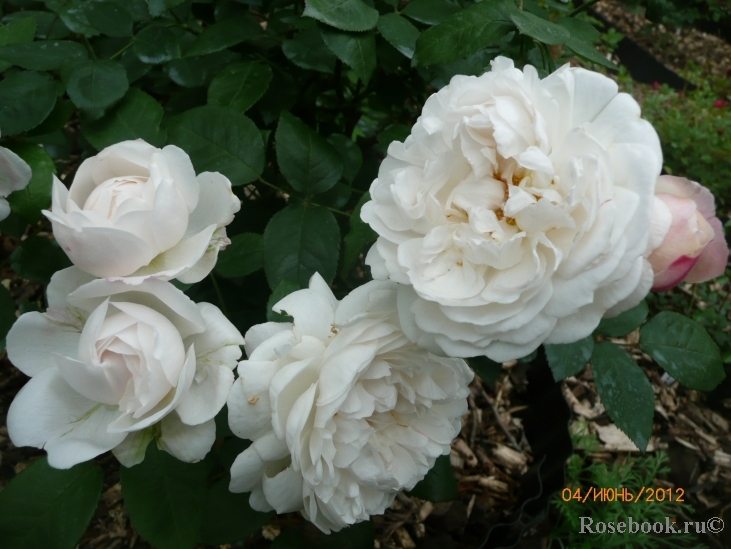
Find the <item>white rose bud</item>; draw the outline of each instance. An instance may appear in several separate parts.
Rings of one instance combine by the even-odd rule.
[[[13,192],[26,188],[32,177],[32,171],[29,165],[16,154],[8,149],[0,146],[0,221],[6,219],[10,213],[10,206],[5,198]]]
[[[361,216],[380,236],[365,259],[375,279],[390,279],[400,283],[398,299],[403,328],[410,338],[435,353],[464,357],[483,355],[500,362],[531,354],[541,343],[571,343],[591,334],[604,316],[616,315],[636,305],[649,292],[654,273],[643,255],[647,252],[654,188],[663,161],[658,137],[651,125],[640,118],[640,107],[628,94],[618,93],[617,84],[603,75],[566,65],[541,81],[532,65],[518,71],[510,60],[500,56],[492,62],[492,71],[479,77],[455,76],[450,84],[429,98],[405,143],[393,142],[370,190],[372,200],[364,205]]]
[[[179,459],[189,462],[203,459],[215,440],[215,416],[224,405],[234,379],[233,370],[241,354],[242,336],[214,305],[206,303],[196,304],[169,282],[151,279],[134,286],[121,282],[96,279],[74,267],[54,273],[47,290],[49,307],[46,313],[31,312],[20,316],[7,335],[8,356],[14,365],[32,378],[20,391],[10,406],[7,420],[9,435],[16,446],[33,446],[47,450],[50,465],[59,468],[67,468],[111,450],[126,467],[142,461],[148,443],[154,435],[158,437],[158,445]]]
[[[199,282],[210,272],[215,264],[219,249],[229,244],[225,229],[240,208],[240,200],[232,193],[230,181],[220,173],[204,172],[196,176],[190,157],[179,148],[171,145],[158,149],[141,140],[123,142],[110,146],[81,164],[68,191],[58,179],[54,178],[51,211],[43,212],[52,223],[54,236],[75,265],[87,273],[112,279],[128,277],[128,282],[137,283],[149,277],[168,279],[176,278],[185,283]]]
[[[230,489],[235,492],[251,491],[250,504],[255,510],[285,512],[299,511],[326,534],[384,512],[400,489],[411,489],[426,475],[438,456],[450,453],[450,443],[458,435],[473,374],[462,359],[438,358],[410,342],[400,329],[395,302],[396,284],[374,281],[363,285],[338,302],[319,274],[312,276],[309,288],[288,295],[273,308],[293,316],[294,323],[267,323],[252,327],[245,336],[248,359],[238,365],[239,376],[228,398],[230,428],[236,435],[254,441],[232,464]]]

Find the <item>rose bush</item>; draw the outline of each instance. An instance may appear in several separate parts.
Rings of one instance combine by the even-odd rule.
[[[411,339],[435,353],[465,357],[483,354],[498,362],[527,355],[543,343],[570,343],[590,335],[604,316],[615,315],[636,305],[650,290],[653,271],[643,256],[647,250],[653,190],[663,162],[658,139],[652,125],[641,119],[639,106],[629,95],[618,92],[616,83],[603,75],[566,65],[541,81],[532,65],[518,71],[510,60],[500,56],[492,61],[492,71],[477,77],[458,76],[427,101],[407,140],[392,143],[370,191],[372,200],[364,205],[361,216],[380,235],[365,259],[375,279],[399,281],[398,301],[403,329]]]
[[[450,444],[460,431],[460,419],[467,409],[468,385],[474,375],[463,360],[436,357],[410,342],[400,329],[395,301],[396,288],[394,283],[373,281],[363,285],[338,302],[323,279],[315,273],[308,288],[292,293],[275,305],[274,310],[292,315],[294,323],[268,323],[254,326],[245,334],[247,359],[238,364],[238,378],[228,399],[230,427],[236,435],[254,441],[235,461],[231,470],[231,491],[238,492],[251,491],[250,504],[255,510],[284,512],[299,511],[324,532],[335,531],[385,511],[399,490],[413,488],[426,474],[438,456],[450,453]]]
[[[241,355],[242,336],[214,305],[207,303],[195,303],[167,281],[148,280],[134,286],[121,282],[96,279],[74,267],[55,273],[48,287],[48,309],[46,313],[30,312],[20,317],[7,335],[8,356],[14,365],[32,378],[17,395],[8,412],[8,432],[15,445],[45,448],[51,466],[67,468],[111,450],[124,465],[131,466],[142,461],[148,444],[154,435],[158,437],[158,445],[182,461],[201,460],[210,449],[215,437],[214,417],[223,406],[234,379],[233,369]]]
[[[0,221],[4,220],[10,213],[10,207],[6,199],[8,195],[15,191],[20,190],[26,187],[30,181],[32,175],[30,166],[14,152],[4,147],[0,147]]]
[[[665,175],[659,178],[656,187],[652,221],[654,240],[649,260],[654,272],[653,291],[666,291],[683,281],[696,283],[710,280],[723,274],[727,264],[729,253],[724,234],[722,222],[716,217],[715,199],[710,191],[698,183],[685,178]]]
[[[225,229],[240,207],[240,201],[231,191],[231,182],[220,173],[204,172],[196,176],[191,160],[183,150],[171,144],[160,150],[141,140],[114,144],[81,164],[69,189],[54,176],[52,210],[43,212],[52,223],[54,235],[75,265],[86,272],[101,277],[118,278],[127,277],[130,282],[136,283],[151,276],[167,279],[175,278],[188,283],[200,281],[209,273],[215,264],[219,250],[229,244]]]

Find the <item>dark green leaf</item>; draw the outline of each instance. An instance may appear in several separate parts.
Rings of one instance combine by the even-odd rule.
[[[415,50],[416,42],[420,33],[418,29],[405,18],[392,12],[391,14],[381,15],[378,21],[378,29],[385,39],[407,58],[412,59]]]
[[[336,220],[330,211],[322,207],[307,205],[292,204],[275,214],[268,224],[264,233],[264,268],[270,287],[275,288],[286,277],[298,282],[301,287],[308,287],[311,276],[318,271],[328,284],[333,280],[337,267],[340,242],[340,231]]]
[[[562,44],[569,40],[571,36],[568,30],[563,27],[535,15],[527,11],[517,11],[511,14],[511,19],[515,24],[521,33],[546,44]]]
[[[13,44],[0,47],[0,58],[12,64],[26,69],[42,71],[58,69],[64,60],[73,59],[83,60],[87,59],[87,53],[83,46],[77,42],[60,40],[40,40],[23,44]]]
[[[429,471],[424,479],[420,482],[410,491],[410,495],[429,501],[435,502],[454,501],[459,495],[457,481],[451,464],[449,455],[443,455],[437,458],[433,468]]]
[[[255,233],[243,233],[231,237],[231,244],[224,250],[220,252],[215,269],[215,273],[224,277],[233,278],[242,277],[261,269],[263,266],[263,251],[262,236]]]
[[[125,68],[115,61],[105,60],[80,64],[73,68],[68,77],[67,90],[69,96],[76,106],[83,110],[93,113],[102,113],[105,109],[124,97],[129,85]]]
[[[85,0],[51,0],[46,2],[46,6],[57,14],[67,28],[75,33],[81,34],[87,37],[97,36],[99,33],[90,25],[84,9]]]
[[[299,283],[289,278],[283,278],[273,290],[267,302],[267,320],[273,322],[292,322],[293,318],[285,314],[277,313],[272,310],[273,306],[289,294],[302,288]]]
[[[146,27],[136,35],[133,47],[134,52],[142,62],[150,64],[160,64],[180,57],[180,49],[178,37],[171,29],[161,25],[151,25]]]
[[[282,44],[282,50],[286,57],[296,65],[305,69],[328,73],[333,73],[337,58],[333,52],[326,46],[320,33],[316,28],[301,30],[293,39],[285,40]]]
[[[14,192],[7,197],[13,211],[20,215],[31,224],[37,223],[41,218],[41,210],[49,207],[51,202],[52,177],[56,170],[53,161],[43,148],[37,145],[23,143],[8,147],[28,164],[32,171],[32,177],[28,185],[23,189]]]
[[[445,0],[411,0],[403,10],[404,14],[417,21],[429,25],[436,25],[442,22],[460,10],[459,6]]]
[[[132,35],[133,20],[131,15],[127,9],[119,4],[108,2],[93,2],[85,6],[85,13],[90,25],[100,32],[112,37],[124,37]]]
[[[592,45],[586,43],[572,38],[565,45],[578,56],[587,60],[588,61],[601,65],[614,70],[619,70],[618,66],[609,60],[602,54],[595,49]]]
[[[213,79],[208,90],[208,104],[231,108],[243,113],[256,103],[266,91],[272,78],[272,70],[267,66],[257,62],[238,62],[228,66]]]
[[[48,465],[47,458],[43,457],[26,468],[8,484],[0,494],[0,537],[3,549],[74,549],[94,514],[102,490],[103,476],[102,469],[89,461],[65,470],[54,469]]]
[[[378,11],[359,0],[307,0],[303,15],[311,17],[338,29],[349,31],[366,31],[372,29],[376,26],[379,15]]]
[[[352,68],[366,86],[377,64],[375,34],[371,32],[350,33],[330,28],[322,25],[320,28],[323,39],[328,47],[339,59]]]
[[[4,46],[8,44],[15,44],[32,42],[36,31],[36,19],[33,17],[26,17],[13,20],[4,25],[0,25],[0,46]]]
[[[343,263],[341,267],[341,274],[344,276],[348,274],[355,264],[359,257],[366,247],[377,239],[378,235],[373,229],[361,219],[360,214],[362,207],[370,198],[369,193],[364,193],[355,208],[349,220],[350,231],[344,239]]]
[[[607,412],[618,428],[626,434],[642,452],[646,450],[652,431],[654,408],[654,395],[652,387],[645,374],[628,354],[617,346],[608,342],[595,343],[592,359],[593,374],[599,395]]]
[[[40,136],[54,132],[63,128],[70,119],[76,108],[70,100],[58,100],[53,110],[42,123],[26,133],[27,136]]]
[[[211,487],[206,494],[206,501],[203,522],[198,541],[208,545],[232,544],[242,540],[256,532],[270,520],[274,513],[263,513],[252,510],[248,502],[250,493],[233,493],[228,490],[230,479],[228,475]]]
[[[308,194],[317,194],[328,190],[338,182],[343,172],[343,161],[338,153],[321,135],[310,128],[300,120],[286,111],[281,114],[276,134],[276,148],[278,165],[283,175],[294,189],[300,192]]]
[[[131,88],[119,104],[110,109],[105,116],[97,120],[90,120],[82,119],[82,131],[87,140],[96,148],[100,150],[119,142],[127,140],[142,139],[155,146],[160,147],[164,145],[166,137],[166,131],[160,129],[163,112],[162,106],[150,96],[136,88]]]
[[[190,464],[181,462],[167,453],[158,449],[154,440],[148,447],[143,462],[130,468],[120,467],[120,477],[125,506],[132,524],[137,532],[157,549],[186,549],[194,546],[201,528],[205,509],[206,479],[208,471],[205,463]]]
[[[452,62],[477,52],[503,38],[514,26],[510,19],[510,14],[517,10],[511,0],[498,0],[493,2],[484,1],[456,13],[441,23],[423,32],[419,37],[416,44],[415,61],[422,66]]]
[[[544,347],[547,359],[555,380],[560,381],[581,372],[591,359],[594,347],[594,338],[590,336],[569,344],[546,344]]]
[[[8,332],[16,320],[16,305],[10,293],[4,286],[0,284],[0,353],[5,347],[5,339]],[[0,517],[0,530],[2,527],[2,517]],[[2,505],[2,497],[0,494],[0,508]]]
[[[56,102],[56,87],[51,79],[38,73],[29,71],[16,73],[5,77],[0,83],[0,133],[4,136],[13,135],[33,128],[40,124],[49,114],[53,109]]]
[[[185,52],[185,57],[190,57],[208,54],[220,51],[254,37],[262,32],[261,27],[252,19],[248,16],[239,16],[230,18],[214,24],[209,27],[201,34],[194,41]]]
[[[649,311],[647,303],[644,300],[635,307],[615,317],[602,319],[596,331],[600,335],[610,337],[621,337],[630,333],[640,326],[647,316]]]
[[[469,357],[468,362],[470,366],[480,378],[491,386],[494,386],[497,379],[502,372],[502,364],[494,361],[485,356]]]
[[[257,179],[264,167],[264,145],[260,132],[249,118],[238,112],[215,106],[205,106],[192,109],[170,120],[169,125],[169,141],[179,146],[190,155],[197,172],[208,171],[218,171],[230,179],[233,185],[242,185]]]
[[[55,272],[71,266],[71,262],[58,244],[45,237],[36,235],[28,238],[17,247],[10,256],[11,266],[13,270],[25,279],[34,282],[47,283]]]
[[[569,31],[572,38],[591,44],[592,44],[599,40],[601,33],[592,25],[584,20],[573,17],[568,17],[564,18],[561,18],[556,21],[556,24],[560,25]]]
[[[707,391],[713,390],[725,377],[724,370],[719,347],[702,326],[693,320],[675,312],[664,311],[655,316],[641,329],[640,338],[641,348],[672,376],[684,385],[692,389]]]
[[[353,140],[342,134],[333,134],[327,138],[328,141],[340,155],[343,161],[343,172],[342,177],[351,184],[361,168],[363,158],[360,149]]]
[[[387,151],[390,144],[395,141],[403,142],[410,134],[411,128],[403,124],[394,124],[389,126],[377,135],[377,141],[385,153]]]

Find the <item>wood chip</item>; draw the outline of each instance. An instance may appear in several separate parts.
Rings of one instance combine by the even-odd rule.
[[[726,453],[718,448],[713,455],[713,462],[720,466],[731,468],[731,454]]]
[[[462,438],[457,438],[453,443],[453,447],[463,458],[468,467],[473,467],[477,466],[478,462],[477,458],[473,452]]]
[[[513,469],[522,472],[526,469],[527,457],[523,454],[509,447],[499,443],[492,451],[492,456],[496,462],[510,469]]]
[[[395,531],[394,536],[400,547],[404,549],[416,549],[416,545],[405,528],[401,527]]]
[[[481,477],[478,482],[481,487],[486,488],[494,492],[509,493],[509,485],[493,476],[487,477]]]
[[[592,423],[592,425],[600,439],[604,444],[605,450],[616,452],[638,452],[640,451],[630,438],[615,425],[611,424],[604,426]],[[649,442],[646,451],[651,452],[656,449],[657,442],[654,436]]]

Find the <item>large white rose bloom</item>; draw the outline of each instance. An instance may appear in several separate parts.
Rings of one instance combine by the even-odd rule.
[[[400,329],[395,302],[395,283],[374,281],[363,285],[338,302],[322,278],[315,273],[308,288],[288,295],[273,308],[293,316],[294,323],[267,323],[252,327],[245,336],[248,359],[238,365],[238,377],[228,399],[230,429],[236,434],[254,443],[236,459],[231,470],[231,491],[238,492],[251,491],[250,504],[255,510],[284,512],[299,511],[326,534],[385,511],[399,490],[410,489],[427,474],[438,456],[449,453],[451,443],[460,430],[460,419],[467,409],[468,385],[474,375],[462,359],[438,358],[410,342]]]
[[[54,178],[51,211],[43,212],[52,223],[54,236],[75,265],[84,271],[99,277],[115,278],[126,277],[128,282],[137,283],[151,276],[163,279],[176,278],[185,283],[198,282],[208,275],[215,264],[219,249],[229,244],[225,229],[240,208],[240,200],[232,193],[230,181],[220,173],[206,172],[196,175],[189,156],[181,149],[171,144],[160,150],[140,139],[112,145],[81,164],[68,191],[58,179]]]
[[[24,189],[29,183],[32,177],[32,172],[30,166],[14,152],[4,147],[0,147],[0,221],[6,219],[10,213],[10,206],[5,198],[13,192],[19,190]]]
[[[7,423],[10,437],[16,446],[33,446],[47,450],[49,463],[56,468],[67,468],[111,450],[126,467],[142,462],[148,442],[156,435],[158,445],[179,459],[189,462],[203,459],[215,440],[215,416],[224,405],[234,378],[233,371],[241,354],[242,336],[214,305],[206,303],[196,304],[169,282],[152,279],[133,286],[121,282],[96,279],[74,267],[54,273],[47,290],[49,307],[46,313],[31,312],[20,316],[7,335],[8,356],[14,365],[32,378],[19,392],[9,409]]]
[[[455,76],[449,85],[430,97],[405,143],[393,142],[370,190],[372,200],[364,205],[361,216],[380,236],[365,259],[375,279],[390,279],[400,283],[398,299],[403,329],[411,339],[435,353],[464,357],[485,355],[498,362],[527,355],[543,343],[570,343],[589,335],[604,316],[615,315],[637,304],[649,291],[654,274],[645,259],[655,183],[662,167],[662,156],[658,137],[650,124],[640,118],[639,105],[606,76],[566,65],[541,81],[532,65],[518,71],[510,60],[500,56],[492,62],[492,71],[479,77]]]

